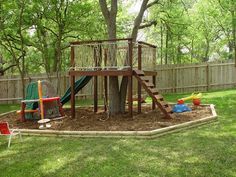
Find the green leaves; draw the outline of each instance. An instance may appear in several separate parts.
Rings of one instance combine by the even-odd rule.
[[[233,40],[232,33],[232,9],[235,9],[236,1],[226,0],[201,0],[197,1],[191,0],[179,0],[173,1],[167,0],[169,1],[161,1],[161,5],[151,9],[149,18],[158,20],[158,25],[150,31],[146,32],[151,42],[158,43],[161,48],[163,53],[161,56],[166,56],[168,61],[168,63],[181,63],[205,61],[215,59],[229,59],[232,54],[232,44]],[[162,38],[163,42],[162,44],[160,38]],[[213,57],[217,55],[221,57]],[[168,37],[166,36],[168,31]],[[189,52],[182,52],[187,51]]]
[[[0,51],[4,58],[8,58],[9,52],[3,45],[6,45],[6,36],[15,48],[21,43],[19,33],[23,35],[23,41],[26,52],[26,59],[25,59],[27,70],[31,72],[50,72],[58,70],[66,70],[67,68],[62,68],[58,63],[62,62],[62,66],[65,66],[65,63],[68,63],[69,54],[67,51],[68,42],[74,40],[81,40],[103,38],[105,29],[103,25],[103,20],[98,3],[90,0],[76,0],[72,1],[66,0],[47,0],[43,1],[39,0],[30,1],[32,0],[9,1],[3,0],[0,6],[1,10],[0,19],[0,29],[1,27],[0,36],[1,42],[0,47]],[[22,16],[21,30],[19,32],[19,20],[20,6],[24,5],[24,10]],[[38,70],[33,66],[35,63],[35,59],[39,65],[44,67],[36,67]],[[10,56],[9,63],[14,62]]]

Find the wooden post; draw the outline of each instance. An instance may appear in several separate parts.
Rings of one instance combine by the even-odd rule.
[[[175,67],[174,65],[173,71],[174,85],[174,93],[177,93],[177,88],[178,80],[177,82],[178,77],[178,73],[177,75],[178,71]]]
[[[209,64],[207,62],[206,69],[206,81],[207,87],[207,91],[209,91],[210,84],[209,79],[210,81],[209,74]]]
[[[154,74],[152,77],[152,82],[153,80],[154,87],[156,87],[156,76]],[[152,99],[152,109],[154,110],[156,106],[154,99]]]
[[[171,70],[172,74],[172,93],[176,93],[177,81],[177,73],[175,69],[175,66],[170,66],[173,68]]]
[[[98,108],[98,76],[94,76],[94,112],[97,112]]]
[[[133,72],[132,65],[132,61],[133,53],[132,55],[133,50],[133,46],[132,39],[129,39],[128,42],[129,59],[130,71],[130,75],[128,77],[128,108],[130,117],[133,117],[133,102],[132,87],[132,76]]]
[[[142,47],[140,43],[138,43],[138,70],[142,70],[142,60],[141,62],[142,56]],[[138,113],[141,113],[141,85],[138,81],[137,95],[138,93]]]
[[[156,45],[155,48],[154,46],[152,51],[153,57],[152,56],[153,60],[152,63],[153,61],[153,69],[155,72],[157,64],[157,59],[156,61],[157,57],[157,53],[156,52],[157,50]]]
[[[153,47],[152,53],[153,57],[153,69],[155,72],[156,68],[156,47]],[[154,85],[155,88],[156,86],[156,77],[154,74],[152,77],[152,81]],[[152,109],[154,110],[156,105],[154,99],[152,99]]]
[[[94,76],[94,112],[97,112],[98,108],[98,76]],[[99,66],[98,65],[98,61],[96,53],[96,49],[94,47],[94,59],[95,67]]]
[[[108,101],[108,77],[106,76],[104,76],[104,110],[107,111],[108,109],[107,105]],[[107,66],[107,49],[104,49],[104,65]]]
[[[107,105],[108,101],[108,81],[107,76],[104,76],[104,110],[107,111],[108,109]]]
[[[75,82],[75,76],[70,73],[71,78],[70,76],[71,93],[71,117],[74,118],[75,118],[75,88],[74,90]],[[71,66],[74,67],[75,67],[75,63],[74,59],[75,59],[74,47],[72,45],[71,48]],[[73,69],[69,70],[71,71],[75,70]]]
[[[25,112],[26,104],[23,102],[21,102],[21,121],[24,122],[25,120]]]

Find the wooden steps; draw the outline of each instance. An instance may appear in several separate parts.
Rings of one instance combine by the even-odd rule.
[[[149,82],[149,80],[145,74],[142,70],[134,70],[134,75],[137,79],[138,81],[143,87],[149,95],[154,101],[156,104],[164,114],[165,114],[166,118],[174,118],[174,117],[171,106],[166,102],[165,102],[163,97],[159,92],[157,88],[156,89],[153,83]]]

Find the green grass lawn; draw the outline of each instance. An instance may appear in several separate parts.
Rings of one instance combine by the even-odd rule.
[[[118,176],[148,176],[179,176],[181,177],[186,176],[190,177],[195,176],[207,176],[227,177],[236,176],[236,90],[228,90],[214,92],[204,93],[203,103],[212,103],[216,105],[216,110],[218,114],[218,121],[210,124],[150,140],[129,139],[93,138],[68,138],[46,137],[36,137],[24,136],[22,144],[17,140],[13,141],[11,148],[7,149],[6,139],[0,137],[0,177],[43,176],[53,177],[78,176]],[[168,101],[176,102],[177,99],[190,94],[168,94],[166,97]]]
[[[19,110],[20,108],[20,104],[0,104],[0,114],[3,113],[14,110]]]

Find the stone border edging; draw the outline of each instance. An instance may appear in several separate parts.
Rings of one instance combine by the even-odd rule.
[[[16,112],[16,110],[14,110],[4,113],[0,114],[0,118],[6,115]]]
[[[201,125],[212,122],[216,120],[217,120],[217,115],[213,104],[208,105],[210,106],[212,112],[212,116],[209,116],[204,118],[175,125],[158,129],[147,131],[69,131],[49,130],[45,130],[25,129],[20,129],[23,134],[26,135],[49,136],[76,137],[94,137],[119,138],[132,138],[152,138],[164,135],[170,133],[180,131],[184,129],[195,127]]]

